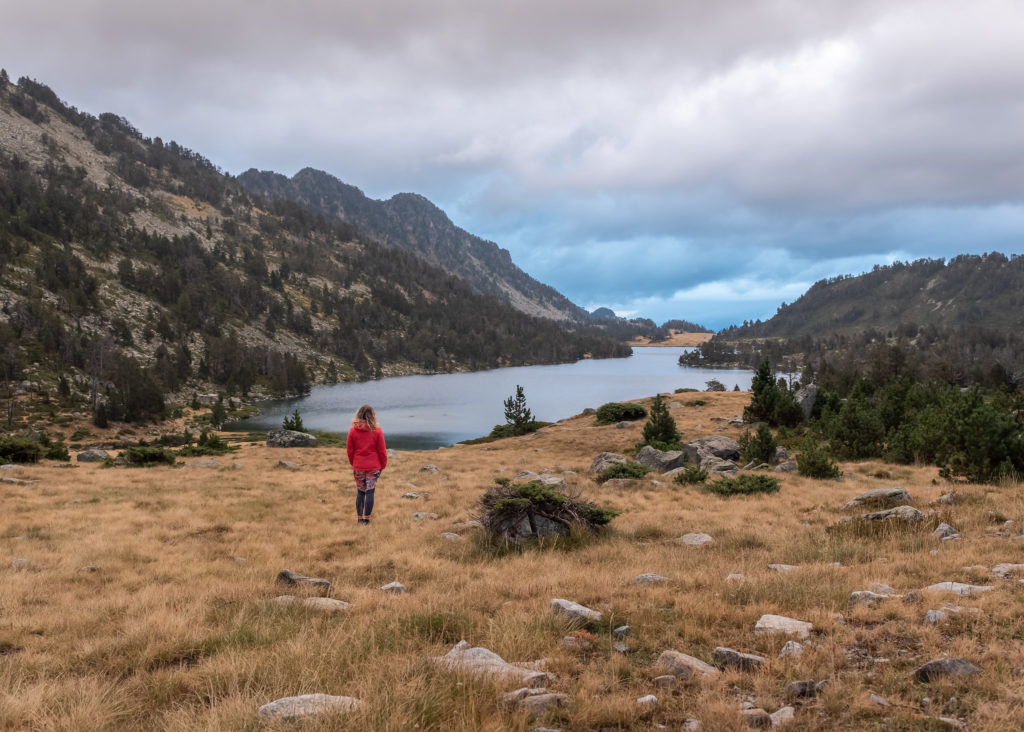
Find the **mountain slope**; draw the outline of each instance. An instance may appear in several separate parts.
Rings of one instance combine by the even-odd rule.
[[[629,349],[592,330],[567,331],[553,321],[527,316],[494,297],[476,294],[464,282],[408,253],[388,249],[346,224],[329,222],[288,202],[254,202],[245,190],[199,154],[159,138],[145,138],[124,119],[110,113],[94,117],[63,104],[51,88],[27,78],[11,85],[0,78],[0,383],[36,382],[48,389],[58,385],[63,399],[78,405],[87,394],[90,409],[124,420],[161,416],[167,393],[189,394],[212,385],[231,393],[299,393],[315,382],[389,374],[486,368],[628,354]]]
[[[275,200],[289,200],[330,220],[345,222],[387,245],[413,253],[462,279],[479,293],[498,296],[523,312],[555,320],[584,321],[588,314],[552,288],[537,281],[516,266],[507,251],[454,225],[443,211],[419,194],[400,193],[385,201],[370,199],[359,189],[321,171],[305,168],[290,179],[281,174],[250,169],[236,179],[250,192]]]
[[[982,326],[999,331],[1020,330],[1024,325],[1024,257],[1015,255],[1010,258],[995,252],[984,256],[962,255],[948,261],[924,259],[909,263],[898,262],[888,266],[878,266],[868,273],[819,281],[791,305],[783,304],[771,319],[728,329],[722,333],[731,337],[791,337],[832,333],[848,334],[865,330],[895,331],[902,327],[927,325],[942,328]]]

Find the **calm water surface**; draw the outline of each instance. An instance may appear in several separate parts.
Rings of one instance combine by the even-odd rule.
[[[631,358],[583,360],[570,364],[517,367],[470,373],[408,376],[314,387],[308,397],[260,403],[261,414],[231,426],[235,428],[256,430],[280,428],[283,418],[298,408],[306,429],[347,433],[354,411],[365,402],[375,407],[389,447],[400,449],[433,449],[488,434],[495,424],[505,423],[503,401],[514,394],[516,385],[523,385],[527,403],[536,419],[553,422],[611,401],[625,401],[685,387],[705,390],[705,381],[715,378],[730,388],[749,389],[753,373],[747,370],[702,369],[678,366],[678,358],[687,348],[636,347]]]

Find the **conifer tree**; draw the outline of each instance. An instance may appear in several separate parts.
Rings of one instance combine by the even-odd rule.
[[[533,420],[532,413],[526,406],[526,403],[523,386],[517,385],[515,395],[508,398],[504,401],[504,411],[507,424],[512,425],[515,434],[526,434]]]
[[[679,448],[680,436],[674,420],[669,413],[661,395],[657,395],[652,402],[649,418],[643,429],[643,437],[645,443],[662,450]]]

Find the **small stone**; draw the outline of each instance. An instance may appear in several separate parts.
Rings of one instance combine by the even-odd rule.
[[[950,581],[933,584],[923,589],[926,591],[941,592],[952,592],[959,595],[967,596],[993,590],[994,586],[985,586],[973,585]]]
[[[484,527],[482,522],[478,520],[470,520],[466,521],[458,522],[451,526],[452,531],[458,532],[476,529],[483,529]]]
[[[688,533],[679,538],[680,542],[688,546],[695,547],[701,547],[710,545],[714,543],[714,539],[709,535],[705,533]]]
[[[330,598],[320,597],[301,598],[290,595],[283,595],[273,599],[276,604],[288,606],[297,604],[311,609],[330,614],[340,612],[351,608],[350,604],[342,601]]]
[[[615,628],[612,632],[614,638],[618,640],[622,640],[629,635],[631,631],[631,627],[628,625],[623,625]]]
[[[791,706],[785,706],[770,715],[770,716],[773,727],[777,727],[792,721],[795,717],[795,709]]]
[[[633,577],[632,584],[642,585],[651,584],[660,584],[668,582],[669,578],[653,573],[646,573]]]
[[[656,695],[646,695],[636,700],[636,704],[642,708],[647,709],[652,709],[658,706],[659,701]]]
[[[896,593],[895,589],[887,585],[878,582],[874,582],[869,585],[869,590],[875,593],[888,596],[895,595]]]
[[[692,732],[700,732],[702,729],[702,725],[700,721],[694,718],[687,718],[683,725],[683,729]]]
[[[764,657],[754,654],[743,653],[726,647],[718,647],[714,649],[713,656],[715,661],[719,666],[736,668],[742,671],[754,671],[763,666],[766,660]]]
[[[888,707],[889,705],[888,701],[883,697],[872,692],[869,696],[869,703],[874,706],[881,707]]]
[[[613,644],[613,649],[617,652],[623,654],[628,654],[631,649],[627,644],[620,642]]]
[[[25,558],[16,558],[11,562],[11,566],[13,570],[19,571],[24,569],[28,567],[29,561]]]
[[[557,615],[563,615],[573,620],[581,620],[585,622],[600,622],[602,618],[601,613],[569,600],[555,598],[550,601],[549,606],[552,611]]]
[[[948,539],[959,538],[960,535],[958,531],[948,524],[943,522],[932,532],[932,536],[939,539],[944,540]]]
[[[928,610],[926,616],[926,621],[930,624],[937,624],[947,618],[946,613],[940,610]]]
[[[979,669],[964,658],[942,658],[930,661],[917,669],[914,673],[914,678],[920,682],[929,682],[941,678],[955,676],[971,676],[979,673]]]
[[[299,464],[284,460],[279,460],[276,466],[279,469],[286,469],[292,471],[297,471],[301,469],[301,467]]]
[[[759,708],[745,709],[740,712],[744,722],[747,726],[752,728],[763,729],[772,727],[772,718],[765,710]]]
[[[428,520],[439,520],[440,516],[438,514],[431,512],[417,512],[412,514],[412,518],[417,521]]]
[[[77,454],[77,462],[102,462],[109,459],[110,457],[109,453],[101,449],[89,449]]]
[[[278,719],[284,721],[291,721],[320,715],[346,713],[356,711],[362,704],[361,700],[350,697],[321,694],[309,694],[299,696],[282,698],[262,706],[258,710],[258,716],[265,719]]]
[[[449,532],[443,532],[439,535],[445,539],[452,542],[458,542],[463,541],[463,537],[457,533]]]
[[[562,638],[561,642],[565,646],[572,648],[588,649],[593,645],[589,639],[577,636],[570,635]]]
[[[380,589],[385,592],[393,594],[403,594],[408,591],[407,587],[396,580],[381,587]]]
[[[419,472],[426,473],[439,473],[439,468],[435,465],[429,464],[422,466],[419,470]]]
[[[887,600],[892,595],[884,595],[868,590],[858,590],[855,592],[850,593],[849,607],[855,607],[858,605],[876,605],[883,600]]]
[[[666,650],[660,656],[654,667],[663,673],[672,675],[686,681],[694,676],[714,676],[719,673],[718,669],[694,657],[672,650]]]
[[[326,591],[330,591],[332,584],[329,580],[304,576],[287,569],[283,569],[277,576],[277,582],[289,585],[300,585],[298,584],[308,585]]]
[[[755,634],[791,634],[803,639],[808,638],[813,626],[810,622],[802,621],[778,615],[764,614],[757,622],[754,628]]]
[[[818,695],[817,682],[811,680],[795,681],[789,684],[786,691],[787,697],[792,699],[813,698]]]
[[[799,569],[799,566],[795,565],[781,564],[769,564],[768,568],[780,573],[786,573],[794,571]]]
[[[786,643],[780,651],[779,657],[800,657],[802,654],[804,649],[802,645],[798,642],[790,640],[786,642]]]
[[[674,675],[662,675],[654,678],[653,682],[658,688],[671,690],[677,688],[679,681]]]

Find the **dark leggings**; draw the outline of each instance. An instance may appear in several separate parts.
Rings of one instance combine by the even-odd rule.
[[[377,470],[368,471],[354,470],[353,473],[357,488],[356,505],[358,517],[368,519],[373,511],[375,486],[381,471]]]

